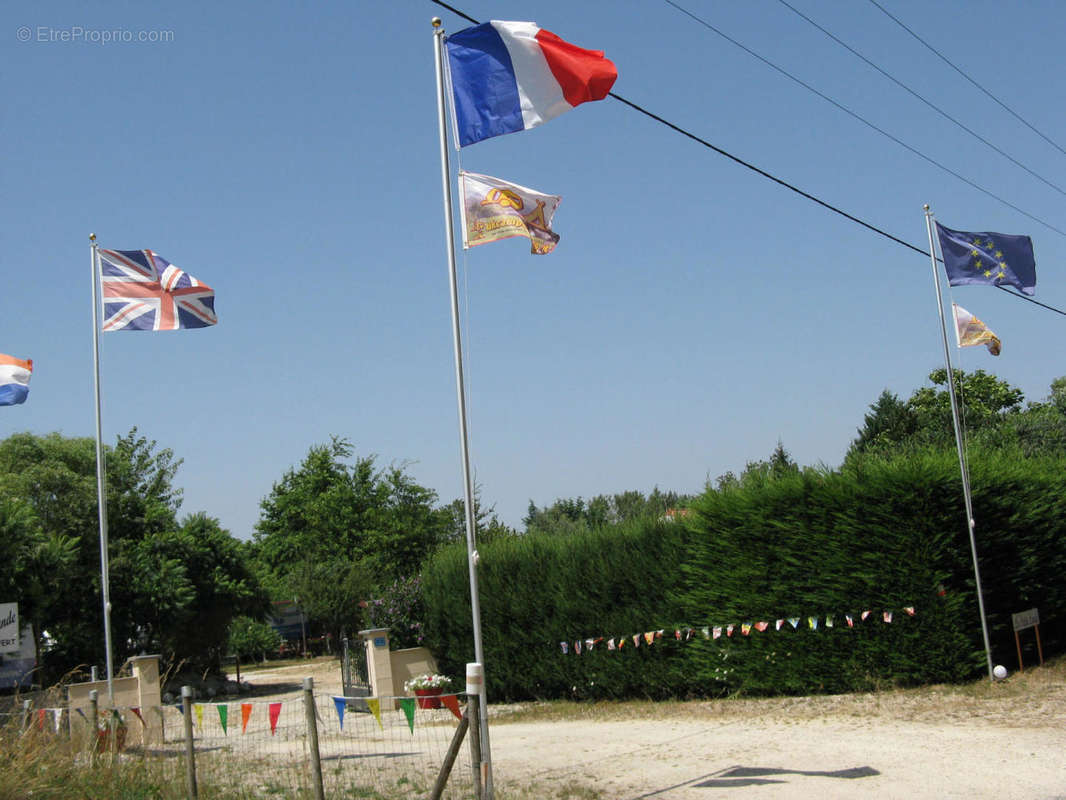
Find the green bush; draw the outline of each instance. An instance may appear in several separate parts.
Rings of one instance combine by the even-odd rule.
[[[478,575],[487,686],[492,699],[669,697],[854,691],[880,686],[964,681],[981,674],[986,663],[957,457],[952,449],[914,449],[888,456],[859,456],[840,470],[796,470],[703,494],[683,523],[640,521],[566,535],[535,534],[498,540],[481,546]],[[1066,640],[1066,464],[1061,457],[1026,458],[1019,450],[972,450],[969,461],[983,593],[994,662],[1014,662],[1011,613],[1039,606],[1045,656],[1063,651]],[[423,570],[427,642],[448,674],[463,675],[465,662],[474,661],[466,549],[456,547],[439,552]],[[580,656],[562,654],[559,642],[629,636],[652,629],[666,631],[653,645],[609,651],[604,641]],[[772,623],[765,633],[705,639],[701,629],[762,621]],[[803,625],[774,630],[774,620],[799,617]],[[698,631],[693,639],[674,640],[674,629]],[[893,625],[880,621],[885,610],[895,613]],[[807,628],[807,617],[819,618],[819,630]],[[856,627],[846,626],[844,614],[852,615]]]

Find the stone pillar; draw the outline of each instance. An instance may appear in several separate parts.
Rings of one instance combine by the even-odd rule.
[[[393,679],[388,633],[389,628],[376,628],[359,631],[360,635],[363,639],[366,655],[368,679],[371,689],[371,697],[390,697],[396,695]]]
[[[144,745],[162,744],[163,738],[160,678],[159,671],[159,655],[145,655],[129,658],[133,677],[137,679],[137,686],[140,711],[144,723],[142,731]]]

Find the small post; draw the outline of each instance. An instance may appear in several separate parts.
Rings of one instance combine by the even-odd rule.
[[[186,773],[188,793],[190,800],[197,800],[198,794],[195,767],[195,761],[192,716],[192,687],[185,685],[181,690],[184,728],[185,732],[187,769]]]
[[[463,739],[466,734],[470,724],[468,715],[464,713],[454,734],[440,771],[430,795],[429,800],[439,800],[445,788],[459,751]]]
[[[89,693],[88,737],[88,745],[90,761],[95,757],[98,741],[98,690],[92,688]]]
[[[1039,659],[1039,665],[1043,667],[1044,661],[1042,652],[1042,648],[1041,641],[1039,631],[1039,624],[1035,624],[1034,629]]]
[[[23,701],[21,717],[21,729],[24,734],[27,731],[29,726],[30,713],[31,709],[31,701],[27,699]]]
[[[479,721],[479,702],[480,698],[477,693],[468,693],[467,698],[468,700],[466,714],[469,726],[469,732],[471,756],[471,766],[473,779],[474,797],[478,800],[483,798],[480,730]]]
[[[303,679],[303,690],[305,713],[309,742],[309,746],[314,797],[318,800],[325,800],[323,781],[320,758],[319,744],[313,694],[313,678],[309,676]]]

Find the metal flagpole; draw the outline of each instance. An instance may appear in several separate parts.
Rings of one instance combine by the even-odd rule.
[[[91,250],[93,313],[93,349],[95,410],[96,454],[99,529],[100,541],[101,580],[104,623],[106,668],[109,699],[114,706],[112,645],[110,619],[108,536],[106,504],[106,480],[104,454],[102,442],[100,374],[99,360],[100,300],[98,254],[95,234],[90,234]]]
[[[975,579],[976,589],[988,670],[990,680],[994,680],[993,668],[988,629],[983,600],[974,530],[975,526],[968,471],[965,460],[963,441],[949,348],[939,272],[937,266],[930,208],[927,203],[924,208],[926,218],[932,268],[939,313],[953,423],[962,480],[965,506]]]
[[[456,267],[454,249],[454,227],[448,153],[443,54],[443,32],[440,18],[434,17],[432,23],[434,30],[434,41],[440,139],[441,169],[450,289],[456,378],[465,499],[466,531],[475,659],[479,664],[484,665],[477,574],[477,558],[475,534],[474,496],[470,470],[465,392],[462,359]],[[479,721],[485,800],[494,800],[487,711],[487,694],[484,680],[480,685]]]

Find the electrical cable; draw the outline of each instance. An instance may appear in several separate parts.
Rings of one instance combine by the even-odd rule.
[[[817,204],[824,208],[925,257],[930,258],[929,252],[889,233],[847,212],[728,152],[614,92],[610,92],[609,96],[638,112],[748,169]],[[1002,290],[1013,296],[1033,303],[1047,309],[1066,316],[1066,311],[1045,304],[1026,296],[998,286]],[[473,24],[479,24],[477,20],[453,7],[442,0],[430,0],[435,4],[445,8]]]

